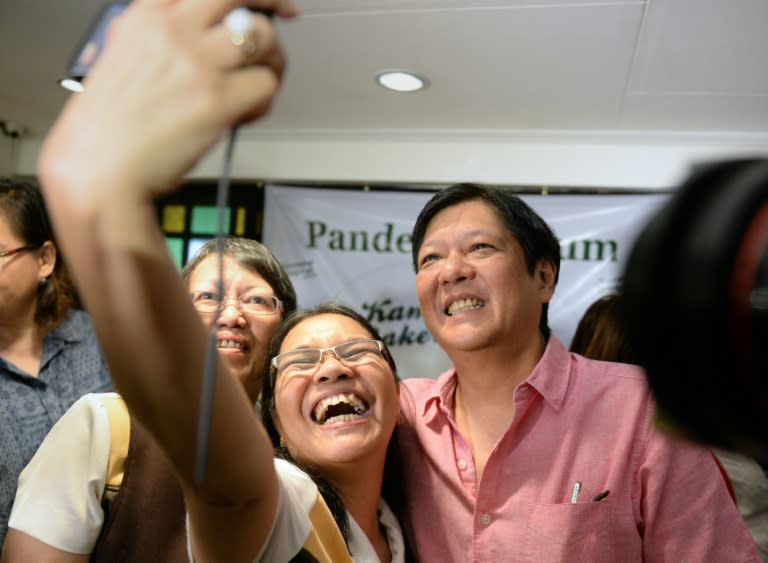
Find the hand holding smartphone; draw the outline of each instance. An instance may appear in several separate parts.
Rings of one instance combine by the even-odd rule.
[[[104,7],[95,19],[77,50],[67,69],[68,77],[81,82],[89,73],[96,60],[103,50],[106,43],[110,23],[127,8],[130,2],[113,2]],[[271,17],[272,14],[261,12]]]
[[[90,71],[93,65],[105,46],[109,26],[112,20],[123,12],[128,5],[128,2],[117,2],[108,5],[102,10],[94,21],[84,39],[79,46],[67,69],[69,77],[81,81]]]

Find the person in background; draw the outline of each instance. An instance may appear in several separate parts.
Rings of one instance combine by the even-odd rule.
[[[570,345],[569,351],[593,359],[638,365],[638,361],[621,320],[620,311],[620,295],[614,293],[598,298],[588,307],[578,324]]]
[[[87,314],[80,309],[77,296],[55,242],[42,196],[34,184],[6,178],[0,180],[0,546],[4,541],[19,474],[29,461],[51,427],[82,394],[110,390],[113,385]]]
[[[65,562],[88,561],[187,561],[183,495],[169,463],[160,449],[141,426],[130,419],[122,398],[113,394],[88,394],[75,403],[53,428],[19,478],[19,486],[9,524],[10,528],[3,551],[3,563],[34,561]],[[270,251],[259,242],[245,238],[228,237],[220,241],[214,239],[206,243],[181,272],[196,310],[209,330],[215,331],[217,351],[241,382],[251,402],[255,404],[261,391],[264,364],[272,336],[282,317],[296,310],[296,295],[288,275]],[[222,250],[225,295],[218,295],[218,247]]]
[[[635,366],[590,360],[569,352],[549,330],[547,313],[559,274],[560,246],[548,224],[519,198],[504,190],[473,184],[458,184],[437,192],[420,212],[413,230],[413,260],[419,304],[426,326],[453,362],[453,367],[436,379],[404,379],[400,397],[404,423],[398,426],[398,443],[402,454],[405,503],[401,522],[419,561],[759,561],[759,556],[709,450],[665,436],[653,429],[654,405],[643,372]]]
[[[181,178],[232,125],[264,115],[280,83],[284,59],[269,17],[251,13],[237,30],[222,20],[236,4],[231,0],[133,0],[115,23],[108,43],[79,95],[71,98],[44,143],[38,165],[43,191],[84,303],[89,308],[114,378],[129,409],[165,452],[180,483],[187,511],[190,555],[193,561],[287,561],[303,554],[303,560],[403,561],[400,529],[379,499],[386,452],[400,412],[394,362],[375,331],[350,315],[327,313],[302,320],[287,331],[271,364],[270,383],[275,390],[275,426],[292,458],[318,472],[336,488],[350,518],[349,545],[306,471],[274,457],[273,445],[242,386],[222,357],[211,364],[213,394],[204,395],[207,333],[168,254],[153,206],[153,199],[177,187]],[[285,0],[249,0],[247,5],[285,18],[296,14],[295,5]],[[199,407],[203,397],[211,397],[210,424],[198,450]],[[200,451],[205,452],[204,464],[197,464]]]
[[[738,509],[748,528],[760,552],[763,561],[768,561],[768,477],[766,473],[766,469],[753,459],[742,454],[715,447],[712,451],[726,471],[732,485]]]

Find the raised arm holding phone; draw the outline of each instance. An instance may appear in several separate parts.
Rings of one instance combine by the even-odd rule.
[[[245,33],[237,33],[222,21],[240,2],[225,0],[136,0],[113,22],[106,48],[85,81],[85,91],[70,99],[42,148],[38,170],[55,228],[63,237],[62,246],[71,258],[73,274],[87,308],[93,312],[94,323],[120,391],[133,414],[142,421],[169,456],[184,490],[193,554],[198,561],[254,559],[268,535],[279,499],[271,444],[241,386],[222,362],[218,362],[213,409],[215,413],[210,431],[207,473],[200,483],[193,478],[201,379],[208,336],[169,255],[154,215],[153,198],[174,188],[190,167],[235,124],[254,119],[266,113],[279,86],[284,60],[269,18],[254,13]],[[297,10],[288,0],[249,1],[248,6],[290,18]],[[240,532],[245,521],[250,523],[248,535]]]

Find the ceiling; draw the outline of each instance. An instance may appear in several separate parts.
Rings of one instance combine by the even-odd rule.
[[[559,133],[639,137],[649,140],[681,136],[702,139],[749,139],[768,144],[768,0],[300,0],[303,15],[296,21],[278,23],[290,60],[284,87],[270,116],[254,128],[318,136],[330,132],[448,131],[459,136],[513,134],[539,137]],[[14,125],[27,136],[38,137],[45,133],[68,95],[57,84],[76,45],[104,2],[100,0],[0,0],[0,120]],[[410,69],[428,77],[432,86],[418,93],[394,93],[378,87],[373,78],[379,70],[394,68]]]

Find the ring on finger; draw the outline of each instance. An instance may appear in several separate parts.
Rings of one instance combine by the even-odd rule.
[[[228,14],[225,19],[225,24],[230,34],[230,40],[233,45],[239,48],[242,54],[242,64],[246,64],[256,52],[258,48],[258,34],[255,23],[255,15],[245,8],[237,8]]]

